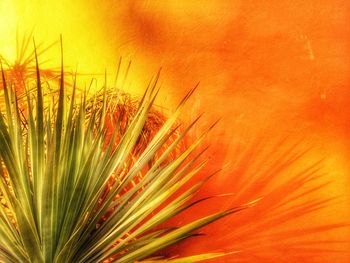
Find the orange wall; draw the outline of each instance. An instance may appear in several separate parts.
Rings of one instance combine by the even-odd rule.
[[[274,159],[293,142],[303,139],[299,150],[311,146],[312,150],[285,171],[279,170],[274,182],[262,190],[257,186],[251,186],[242,198],[231,197],[210,203],[206,209],[211,211],[220,206],[230,206],[259,197],[267,195],[270,199],[256,210],[227,220],[208,230],[216,240],[209,248],[214,249],[241,250],[248,247],[248,252],[237,258],[254,262],[295,262],[349,262],[350,255],[335,255],[328,253],[320,258],[314,258],[305,253],[296,254],[291,244],[295,241],[311,242],[316,239],[329,240],[350,240],[350,232],[348,228],[320,235],[315,232],[306,237],[296,235],[291,229],[313,226],[333,222],[350,220],[349,196],[350,182],[350,89],[350,26],[350,5],[348,1],[333,0],[287,1],[196,0],[182,1],[165,0],[161,1],[3,1],[0,12],[6,15],[7,25],[0,28],[6,34],[0,46],[0,51],[11,57],[11,46],[15,39],[14,29],[29,30],[35,25],[35,38],[49,42],[58,39],[58,34],[63,33],[66,64],[74,67],[79,62],[78,70],[84,73],[103,73],[105,67],[112,74],[120,56],[134,61],[128,84],[131,93],[140,94],[146,82],[161,65],[163,69],[162,89],[158,104],[171,109],[184,94],[200,80],[200,86],[185,111],[184,119],[192,118],[202,111],[206,114],[195,133],[199,133],[214,120],[222,118],[208,140],[212,146],[207,154],[212,158],[207,171],[212,171],[225,164],[226,168],[200,195],[237,192],[244,185],[244,180],[253,176],[262,170],[271,171]],[[303,197],[306,201],[336,195],[342,196],[338,203],[299,219],[293,220],[276,227],[274,223],[266,224],[263,229],[252,227],[256,233],[244,232],[241,225],[248,222],[252,225],[272,217],[268,206],[289,191],[288,187],[280,187],[285,191],[270,194],[277,185],[320,158],[325,158],[322,170],[326,175],[318,180],[333,181],[329,186],[312,195]],[[275,232],[290,230],[289,235],[284,233],[284,238],[296,237],[286,245],[275,243],[280,238]],[[201,250],[205,244],[193,241],[181,251]],[[254,147],[258,154],[249,153],[248,161],[237,164],[237,160],[247,149],[254,152]],[[221,241],[222,232],[234,232],[238,227],[243,234],[227,234]],[[53,59],[50,63],[57,61],[58,47],[49,54]],[[327,245],[329,247],[350,250],[348,245]],[[280,138],[288,138],[284,144],[277,143]]]

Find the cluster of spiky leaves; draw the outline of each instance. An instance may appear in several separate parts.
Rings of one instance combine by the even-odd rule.
[[[161,224],[197,203],[191,200],[205,180],[197,182],[184,190],[184,186],[204,165],[206,161],[199,161],[200,154],[194,154],[204,135],[173,158],[168,158],[195,122],[178,132],[174,126],[183,105],[192,91],[184,99],[171,117],[166,120],[164,124],[136,157],[134,153],[157,93],[156,79],[148,87],[133,117],[124,122],[114,114],[118,102],[113,99],[107,99],[106,92],[102,101],[96,100],[88,101],[86,93],[78,95],[74,86],[70,95],[65,91],[63,67],[62,65],[58,95],[49,97],[44,94],[38,64],[36,60],[36,86],[33,92],[26,92],[26,98],[19,101],[15,91],[16,86],[8,85],[3,69],[2,77],[5,106],[0,113],[0,143],[1,173],[0,188],[2,199],[0,210],[0,259],[5,262],[101,262],[105,260],[117,262],[133,262],[145,259],[156,262],[164,259],[157,257],[152,257],[157,251],[195,235],[196,230],[220,218],[244,208],[239,207],[200,218],[178,228],[162,229]],[[171,262],[194,262],[223,255],[220,253],[208,253],[184,258],[172,259]],[[107,120],[113,120],[114,133],[107,136],[106,125]],[[168,140],[176,134],[176,139]]]

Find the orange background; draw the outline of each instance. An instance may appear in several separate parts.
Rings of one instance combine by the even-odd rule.
[[[120,55],[126,60],[132,60],[133,65],[126,86],[131,93],[140,94],[151,76],[162,66],[162,89],[157,104],[171,111],[184,94],[200,80],[200,85],[184,113],[183,118],[185,122],[204,112],[204,117],[192,135],[198,134],[216,119],[221,118],[220,124],[209,134],[208,143],[212,145],[208,153],[211,160],[207,168],[208,173],[225,165],[224,170],[209,183],[199,196],[232,193],[228,198],[220,197],[181,219],[250,201],[260,197],[267,197],[266,202],[248,212],[235,215],[205,230],[210,236],[202,241],[190,240],[175,249],[177,254],[208,250],[243,251],[215,262],[350,262],[349,243],[325,243],[313,244],[314,240],[350,242],[350,231],[348,227],[320,233],[315,230],[303,231],[309,235],[304,236],[296,230],[337,222],[350,222],[350,135],[350,31],[350,5],[348,1],[333,0],[287,1],[198,0],[178,1],[167,0],[157,1],[42,1],[16,1],[6,0],[0,2],[1,33],[0,53],[12,60],[15,56],[15,31],[26,32],[33,28],[36,41],[52,42],[58,39],[59,34],[63,34],[66,65],[75,68],[77,62],[79,73],[103,73],[106,68],[112,80]],[[304,216],[288,215],[285,220],[279,213],[278,221],[267,222],[276,211],[268,208],[292,190],[281,184],[291,178],[299,171],[324,157],[322,172],[324,176],[304,187],[311,188],[325,181],[332,181],[329,185],[314,193],[300,197],[302,201],[311,201],[315,198],[341,197],[325,209],[313,211]],[[274,170],[273,162],[296,141],[302,140],[296,151],[311,147],[310,151],[298,161],[289,165],[286,170],[280,169]],[[47,65],[58,65],[59,49],[54,47],[47,55],[52,59]],[[334,254],[330,252],[320,253],[315,247],[340,249],[345,252]],[[246,183],[250,177],[257,181],[258,185]],[[235,196],[241,189],[246,189],[244,194]],[[267,221],[262,226],[258,223]]]

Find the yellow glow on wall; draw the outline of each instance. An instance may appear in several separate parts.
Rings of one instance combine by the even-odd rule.
[[[96,17],[96,9],[98,9],[99,3],[88,3],[85,1],[70,1],[66,0],[60,1],[24,0],[6,0],[0,2],[0,15],[1,19],[0,28],[0,32],[2,36],[0,44],[0,54],[10,62],[14,62],[16,55],[16,29],[18,29],[19,40],[32,32],[37,44],[43,43],[44,46],[58,41],[61,35],[63,36],[64,54],[64,61],[67,71],[75,71],[76,67],[80,74],[89,74],[88,79],[81,80],[81,85],[89,82],[92,76],[100,80],[96,88],[100,88],[103,84],[102,80],[106,69],[111,76],[111,80],[116,70],[120,55],[115,55],[111,57],[110,45],[108,45],[108,38],[104,35],[99,22],[103,14],[99,13],[100,17]],[[45,53],[43,58],[48,61],[42,63],[42,67],[55,68],[59,66],[60,60],[60,50],[59,45],[55,45]],[[130,84],[128,87],[131,92],[139,92],[144,88],[144,84],[140,82],[139,85],[135,85],[132,91]],[[126,61],[130,58],[124,54],[124,60]],[[33,45],[29,45],[28,50],[32,51]],[[133,77],[134,84],[138,81]],[[127,63],[125,61],[124,69]]]
[[[14,1],[8,0],[0,1],[0,15],[1,19],[0,28],[1,39],[0,44],[0,55],[1,55],[9,59],[13,60],[15,59],[16,51],[13,47],[15,42],[16,30],[16,24],[18,19],[18,15],[15,9]]]

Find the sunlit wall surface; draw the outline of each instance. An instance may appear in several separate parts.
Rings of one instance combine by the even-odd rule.
[[[334,241],[350,241],[350,231],[347,227],[319,233],[315,228],[330,223],[350,221],[350,45],[350,3],[336,0],[286,1],[197,0],[179,1],[166,0],[158,1],[87,1],[1,0],[0,5],[0,53],[10,61],[16,58],[16,31],[20,35],[33,31],[36,42],[52,43],[63,36],[65,66],[100,78],[106,69],[112,80],[121,55],[125,62],[132,60],[132,66],[126,87],[131,94],[140,94],[151,76],[162,66],[161,92],[157,103],[170,111],[186,92],[199,81],[200,85],[183,117],[185,122],[204,112],[204,116],[193,137],[216,119],[222,119],[206,141],[212,145],[208,154],[211,160],[207,168],[208,173],[222,167],[226,168],[200,192],[200,196],[229,193],[186,215],[182,220],[204,211],[212,211],[221,207],[228,207],[260,197],[270,196],[267,202],[254,210],[224,220],[205,230],[211,236],[200,241],[190,240],[184,245],[176,248],[174,253],[186,254],[195,251],[211,250],[238,251],[225,260],[229,262],[349,262],[350,255],[346,253],[321,252],[312,250],[316,240],[326,242],[320,247],[350,252],[350,243]],[[289,187],[278,193],[272,190],[298,171],[322,158],[322,180],[332,183],[314,194],[300,197],[311,201],[315,198],[340,197],[324,209],[313,211],[304,216],[290,215],[275,222],[269,208],[274,201],[287,193]],[[311,148],[303,157],[285,170],[276,168],[272,162],[286,155],[288,150],[296,142],[300,143],[294,150]],[[59,65],[59,47],[55,46],[46,53],[48,67]],[[303,233],[297,230],[302,228],[312,229]],[[255,186],[250,180],[258,182]]]

